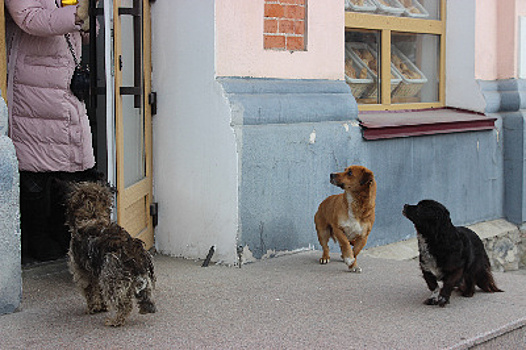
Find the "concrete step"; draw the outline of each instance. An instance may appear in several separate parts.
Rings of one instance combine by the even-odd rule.
[[[494,271],[515,271],[520,269],[526,267],[526,231],[503,219],[483,222],[468,226],[466,226],[476,232],[483,241]],[[388,245],[375,247],[364,250],[363,254],[373,257],[397,260],[409,260],[418,258],[418,246],[416,237],[408,240],[394,243]]]

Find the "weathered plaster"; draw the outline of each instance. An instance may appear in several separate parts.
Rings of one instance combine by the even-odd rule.
[[[228,76],[293,79],[326,79],[343,80],[344,52],[344,7],[341,0],[309,0],[307,14],[307,49],[303,51],[286,51],[264,50],[263,37],[264,1],[230,0],[216,1],[216,76]]]
[[[214,261],[221,260],[232,264],[237,260],[236,239],[238,228],[237,188],[238,174],[236,136],[231,124],[230,113],[220,85],[214,80],[215,58],[214,0],[171,0],[152,3],[152,30],[153,90],[158,92],[158,112],[153,121],[154,146],[153,151],[154,196],[159,205],[159,223],[155,232],[157,250],[166,254],[191,258],[205,258],[211,246],[216,245]]]
[[[475,53],[475,43],[476,29],[475,8],[476,0],[464,0],[460,1],[447,1],[446,30],[446,106],[483,112],[485,107],[485,102],[481,94],[475,78],[475,68],[477,57]]]
[[[20,227],[19,204],[19,186],[18,165],[14,147],[10,139],[6,136],[7,128],[7,109],[3,100],[0,96],[0,219],[0,262],[0,314],[10,313],[16,310],[20,306],[22,288],[21,277],[21,242]]]
[[[504,206],[505,217],[510,221],[516,224],[520,224],[526,221],[526,144],[526,81],[521,79],[507,79],[509,80],[483,81],[479,82],[487,103],[486,111],[488,114],[497,116],[502,118],[503,132],[504,157],[503,172],[505,180],[504,199],[505,197]]]
[[[319,248],[314,228],[313,217],[320,202],[327,196],[342,191],[329,183],[329,174],[352,164],[362,164],[373,170],[378,183],[377,202],[377,219],[368,243],[368,247],[390,243],[411,237],[415,233],[410,223],[400,215],[403,204],[416,202],[424,198],[432,198],[441,201],[449,207],[456,223],[463,224],[495,219],[503,216],[503,191],[501,122],[497,121],[496,130],[364,142],[358,122],[356,107],[346,85],[328,81],[300,81],[253,79],[221,79],[231,105],[238,114],[234,119],[240,146],[240,170],[239,204],[241,227],[240,244],[249,248],[252,257],[261,258],[278,252],[313,246]],[[315,109],[304,101],[309,99],[318,103]],[[335,86],[343,88],[336,94]],[[340,97],[341,103],[334,103]]]
[[[262,3],[239,0],[212,1],[175,0],[153,3],[153,45],[154,87],[159,93],[158,113],[154,120],[154,168],[155,196],[160,205],[159,225],[156,230],[157,248],[164,253],[192,258],[204,258],[212,245],[218,247],[214,259],[234,264],[238,261],[237,249],[245,253],[247,261],[285,251],[318,246],[312,218],[319,204],[327,195],[341,192],[329,183],[329,174],[352,164],[362,164],[374,170],[378,183],[377,218],[368,246],[385,244],[414,236],[414,229],[400,214],[403,204],[426,198],[438,199],[449,207],[456,223],[467,224],[504,217],[503,124],[499,117],[495,130],[364,142],[357,120],[357,106],[347,86],[340,80],[343,70],[343,45],[331,43],[333,51],[323,51],[324,41],[310,37],[307,52],[267,52],[262,49]],[[448,1],[446,105],[484,112],[486,104],[475,78],[475,0]],[[309,35],[324,31],[325,35],[343,43],[343,7],[339,1],[309,1],[309,16],[322,13],[325,20],[309,18]],[[324,65],[314,64],[321,56],[327,60]]]

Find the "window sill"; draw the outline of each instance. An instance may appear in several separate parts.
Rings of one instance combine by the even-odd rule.
[[[415,111],[385,112],[364,112],[360,113],[358,118],[363,132],[364,139],[369,140],[387,139],[394,138],[416,136],[473,131],[491,130],[495,129],[495,122],[498,118],[494,118],[478,113],[448,108],[435,110]]]

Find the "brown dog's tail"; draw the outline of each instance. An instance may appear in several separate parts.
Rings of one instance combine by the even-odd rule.
[[[479,278],[477,282],[477,284],[483,291],[491,293],[498,292],[504,292],[504,291],[498,288],[495,282],[491,271],[491,267],[488,266],[485,270],[481,272],[481,276]]]

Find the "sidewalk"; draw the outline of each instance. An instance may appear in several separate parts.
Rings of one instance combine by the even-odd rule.
[[[74,286],[64,261],[25,270],[22,308],[18,313],[0,316],[0,349],[286,349],[441,349],[446,348],[467,349],[478,343],[477,349],[526,349],[526,273],[494,273],[497,283],[506,293],[487,294],[478,291],[472,299],[453,294],[450,304],[444,308],[422,305],[429,293],[415,260],[400,261],[364,256],[358,257],[363,274],[349,273],[335,251],[329,265],[318,265],[319,251],[309,251],[251,263],[239,268],[219,266],[200,267],[200,262],[156,256],[157,288],[155,294],[158,312],[152,315],[139,315],[135,309],[126,326],[119,328],[103,327],[104,315],[84,315],[84,302]]]

